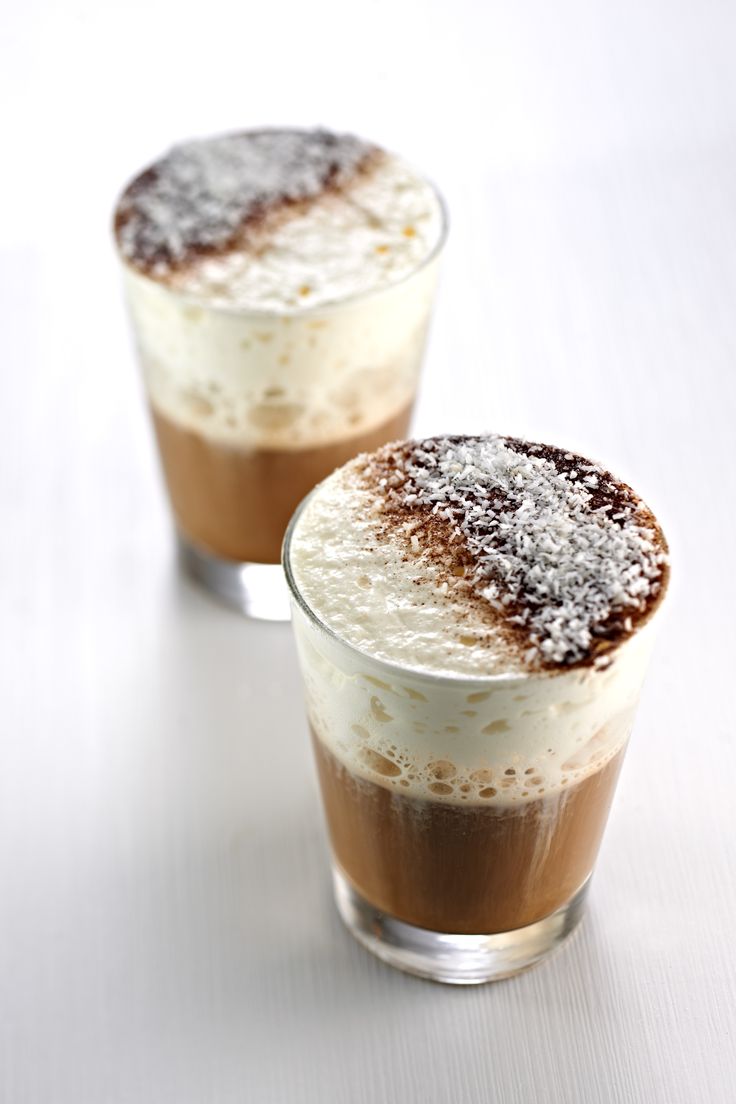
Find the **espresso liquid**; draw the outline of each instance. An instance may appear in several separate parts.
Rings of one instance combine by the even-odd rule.
[[[278,563],[285,529],[297,505],[314,486],[334,470],[359,453],[372,450],[389,441],[406,436],[411,414],[410,403],[385,422],[370,430],[322,446],[290,449],[239,448],[223,444],[170,420],[154,407],[152,414],[166,481],[174,513],[180,529],[195,544],[224,559],[262,563]]]
[[[391,788],[353,775],[312,733],[333,853],[343,873],[366,900],[382,911],[411,924],[435,931],[459,934],[488,934],[511,931],[542,919],[570,900],[591,872],[597,854],[619,772],[624,750],[582,781],[548,796],[504,805],[456,804],[405,796]]]

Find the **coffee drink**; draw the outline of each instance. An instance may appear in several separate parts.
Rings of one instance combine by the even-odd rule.
[[[409,929],[441,939],[444,980],[482,980],[526,966],[558,940],[565,916],[584,893],[598,850],[649,657],[653,617],[665,591],[668,572],[665,540],[656,519],[631,489],[582,456],[516,439],[492,436],[440,438],[393,444],[353,460],[317,488],[294,521],[286,545],[286,567],[294,596],[294,618],[323,798],[342,897],[353,901],[347,920],[359,938],[394,963],[437,978],[430,956],[401,958],[394,926],[390,951],[376,934],[387,919]],[[483,976],[449,976],[448,937],[494,937],[511,947],[510,933],[537,943],[531,960],[492,952]],[[362,932],[356,914],[373,917]]]
[[[415,395],[445,229],[443,208],[435,190],[400,158],[353,136],[318,130],[281,129],[230,134],[179,145],[135,178],[123,193],[116,209],[115,230],[127,295],[172,507],[182,542],[216,562],[277,564],[287,519],[306,492],[348,458],[406,433]]]

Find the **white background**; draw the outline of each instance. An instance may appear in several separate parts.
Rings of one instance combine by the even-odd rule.
[[[378,0],[304,3],[138,0],[123,4],[31,0],[5,7],[0,86],[4,114],[0,230],[2,429],[0,436],[0,1099],[3,1104],[145,1104],[480,1102],[576,1104],[730,1102],[736,1093],[734,915],[733,548],[736,313],[736,7],[731,0]],[[437,180],[449,200],[453,224],[416,429],[425,432],[497,428],[586,450],[632,481],[660,514],[673,542],[675,576],[671,601],[582,929],[554,960],[519,979],[476,990],[452,991],[399,975],[370,958],[340,927],[331,903],[326,854],[289,627],[244,623],[178,577],[153,445],[125,325],[107,223],[116,192],[127,177],[177,137],[263,123],[317,123],[353,129],[401,151]]]

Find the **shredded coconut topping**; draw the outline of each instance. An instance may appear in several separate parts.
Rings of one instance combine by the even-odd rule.
[[[116,211],[115,228],[122,255],[139,269],[162,276],[188,262],[192,257],[217,253],[242,243],[243,232],[276,210],[314,199],[328,190],[340,190],[379,152],[377,148],[351,135],[321,130],[272,129],[231,134],[179,144],[132,182],[122,196]]]
[[[382,513],[394,533],[407,533],[407,518],[424,519],[427,553],[449,565],[467,560],[466,577],[475,599],[487,603],[514,633],[530,666],[572,665],[587,661],[606,662],[605,652],[625,638],[650,611],[667,578],[666,542],[653,515],[630,488],[584,458],[549,447],[493,435],[484,437],[444,437],[391,445],[364,459],[364,477],[381,491]],[[420,546],[419,531],[412,527],[411,551]]]

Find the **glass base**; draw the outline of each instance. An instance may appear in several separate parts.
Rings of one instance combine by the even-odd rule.
[[[180,564],[188,574],[227,605],[254,619],[277,621],[288,621],[290,617],[290,606],[288,589],[280,564],[239,563],[222,559],[193,545],[179,533],[177,537]]]
[[[582,918],[590,877],[567,903],[546,918],[525,927],[507,932],[487,935],[447,934],[424,929],[403,922],[381,912],[360,896],[339,870],[333,867],[334,890],[338,910],[349,931],[369,950],[386,963],[411,974],[438,982],[460,985],[478,984],[510,977],[532,966],[553,952],[571,934]]]

